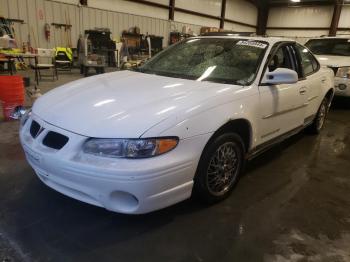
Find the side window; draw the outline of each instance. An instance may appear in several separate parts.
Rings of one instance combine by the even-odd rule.
[[[304,47],[300,45],[297,45],[297,49],[300,55],[301,63],[302,69],[303,67],[304,75],[306,76],[310,75],[317,71],[319,68],[319,64],[310,52],[309,50]]]
[[[294,70],[294,63],[293,63],[287,46],[283,46],[279,48],[270,61],[268,66],[269,70],[269,72],[271,72],[278,68],[286,68]]]

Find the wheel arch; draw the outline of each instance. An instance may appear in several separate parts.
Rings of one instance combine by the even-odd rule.
[[[238,134],[242,139],[244,143],[245,151],[246,153],[250,150],[252,143],[252,126],[249,120],[248,120],[244,118],[240,118],[238,119],[234,119],[230,120],[217,129],[213,134],[207,143],[207,145],[215,138],[220,135],[225,133],[229,133],[232,132]]]
[[[329,107],[331,103],[334,96],[335,92],[334,88],[331,88],[326,92],[325,97],[326,98],[328,99],[329,105]]]

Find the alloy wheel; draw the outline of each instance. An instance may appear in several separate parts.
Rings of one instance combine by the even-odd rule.
[[[318,130],[321,130],[324,124],[327,112],[327,108],[325,103],[322,103],[318,116],[317,126]]]
[[[215,152],[210,159],[210,161],[207,170],[207,183],[208,189],[210,193],[216,196],[220,196],[226,193],[231,188],[235,181],[238,174],[239,168],[239,164],[238,153],[236,150],[235,144],[231,142],[228,142],[221,145]]]

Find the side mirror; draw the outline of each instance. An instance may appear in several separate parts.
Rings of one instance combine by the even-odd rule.
[[[262,81],[263,84],[273,85],[286,84],[292,84],[297,82],[298,80],[298,73],[293,70],[285,68],[278,68],[274,70],[275,71],[265,73],[264,79]]]

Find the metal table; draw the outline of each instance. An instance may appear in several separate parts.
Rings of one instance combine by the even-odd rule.
[[[13,75],[14,71],[11,64],[14,59],[22,59],[20,60],[27,59],[34,59],[35,63],[35,65],[38,64],[38,56],[37,54],[27,53],[13,53],[1,52],[0,50],[0,55],[2,55],[6,58],[8,59],[8,64],[11,68],[9,71],[10,74]],[[39,74],[37,69],[34,69],[35,73],[35,80],[37,84],[38,86],[39,84]]]

